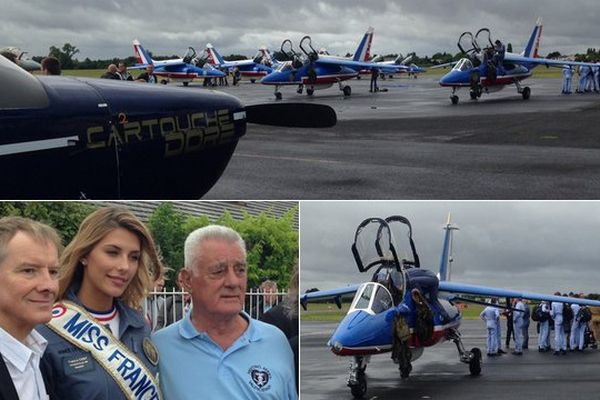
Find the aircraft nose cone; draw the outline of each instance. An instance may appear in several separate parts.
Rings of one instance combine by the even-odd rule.
[[[451,71],[444,75],[439,81],[440,85],[445,86],[450,85],[456,82],[456,75],[454,71]]]

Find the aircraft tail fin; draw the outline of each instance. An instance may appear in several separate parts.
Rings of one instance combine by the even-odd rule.
[[[522,55],[525,57],[535,58],[538,57],[538,53],[542,31],[543,25],[541,16],[537,21],[526,47]]]
[[[369,27],[365,33],[356,50],[352,59],[354,61],[369,61],[371,54],[370,55],[372,41],[374,32],[374,27]]]
[[[146,65],[155,63],[154,62],[150,55],[143,47],[137,39],[135,39],[134,41],[133,39],[133,44],[135,55],[137,59],[138,64],[142,64]]]
[[[208,43],[206,47],[206,51],[208,55],[209,63],[215,65],[220,65],[224,64],[224,60],[218,51],[209,43]]]
[[[409,62],[414,58],[415,54],[414,52],[412,53],[410,53],[404,58],[403,59],[401,54],[396,58],[395,63],[395,64],[404,65],[408,65]]]
[[[443,229],[446,231],[444,238],[442,254],[441,256],[438,277],[440,281],[449,281],[451,273],[451,263],[453,262],[452,255],[452,250],[453,230],[458,230],[458,227],[452,225],[451,220],[451,216],[449,213],[448,217],[447,222]]]

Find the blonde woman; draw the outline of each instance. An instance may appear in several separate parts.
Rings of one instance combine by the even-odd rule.
[[[41,367],[51,383],[53,392],[59,399],[161,399],[157,376],[158,353],[149,338],[150,330],[141,311],[141,305],[153,283],[162,274],[162,268],[153,239],[144,224],[129,211],[123,208],[109,207],[96,210],[84,220],[72,241],[66,248],[61,258],[58,300],[52,311],[53,319],[40,330],[48,341],[48,346],[43,358]]]

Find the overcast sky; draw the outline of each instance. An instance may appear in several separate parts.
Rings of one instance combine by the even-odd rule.
[[[301,292],[309,288],[330,289],[368,280],[372,272],[359,274],[350,250],[356,228],[367,217],[405,216],[411,221],[415,243],[423,267],[438,272],[445,225],[448,213],[452,213],[453,222],[461,230],[455,231],[454,242],[452,281],[551,294],[558,290],[562,292],[577,291],[600,293],[600,202],[426,202],[422,201],[392,202],[365,201],[361,202],[310,202],[302,201],[300,217],[301,245]]]
[[[78,59],[122,57],[133,55],[131,41],[137,38],[156,55],[183,54],[189,45],[201,50],[209,41],[225,55],[233,53],[253,56],[261,44],[277,50],[284,39],[291,38],[296,44],[304,34],[311,34],[315,48],[327,48],[333,55],[353,52],[368,26],[374,26],[375,32],[372,51],[380,54],[417,52],[420,56],[431,55],[439,51],[457,52],[456,42],[462,31],[476,31],[482,27],[489,27],[494,37],[512,43],[515,51],[521,51],[532,30],[538,16],[545,18],[541,54],[557,50],[564,54],[583,52],[590,47],[600,48],[600,9],[597,0],[505,0],[501,2],[484,0],[385,0],[369,1],[347,0],[301,1],[279,0],[172,0],[28,0],[22,1],[0,0],[0,47],[17,46],[33,55],[45,55],[52,44],[59,47],[68,42],[80,49]]]

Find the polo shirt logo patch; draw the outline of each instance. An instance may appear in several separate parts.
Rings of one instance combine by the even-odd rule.
[[[248,372],[251,378],[251,385],[256,389],[262,391],[267,391],[272,387],[268,384],[271,378],[271,374],[269,370],[263,367],[256,365],[249,367]]]

